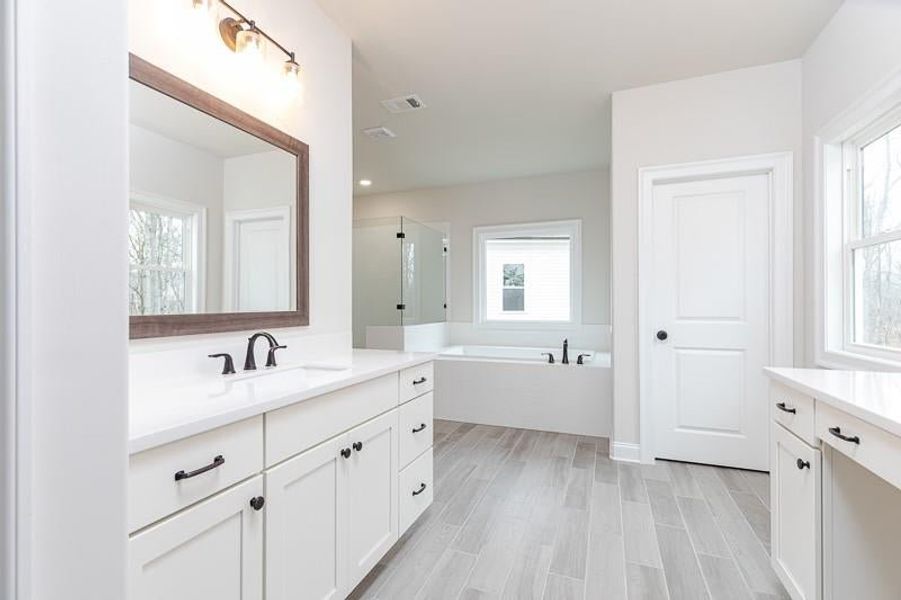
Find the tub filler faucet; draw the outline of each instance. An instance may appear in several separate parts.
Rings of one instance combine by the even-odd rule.
[[[570,363],[568,355],[568,339],[564,339],[563,346],[562,358],[561,360],[562,364],[568,364]]]

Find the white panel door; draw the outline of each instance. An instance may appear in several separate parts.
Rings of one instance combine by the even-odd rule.
[[[341,454],[347,447],[346,436],[338,436],[266,472],[267,510],[266,535],[266,600],[321,600],[342,598],[350,588],[346,587],[346,512],[347,484],[350,453]]]
[[[291,271],[290,210],[287,206],[279,208],[241,211],[232,211],[226,214],[227,257],[226,262],[226,309],[237,312],[254,311],[282,311],[291,309],[291,288],[293,279]]]
[[[397,460],[398,454],[398,411],[392,411],[352,430],[347,435],[347,441],[352,450],[348,483],[348,531],[349,589],[354,587],[376,564],[398,538],[398,498],[397,494],[398,476]]]
[[[214,496],[131,537],[129,544],[129,566],[128,579],[130,600],[263,600],[263,510],[253,510],[250,500],[263,494],[262,476],[257,477]]]
[[[654,331],[650,356],[650,400],[656,457],[761,470],[768,469],[768,385],[761,369],[769,363],[769,217],[770,196],[768,175],[756,175],[656,185],[653,192],[652,272],[640,275],[647,278],[649,318]]]

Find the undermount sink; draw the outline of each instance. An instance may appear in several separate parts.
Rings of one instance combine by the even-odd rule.
[[[324,374],[334,373],[347,370],[348,367],[340,365],[318,364],[298,364],[294,365],[285,365],[274,367],[262,367],[252,371],[243,371],[233,375],[224,376],[231,381],[237,381],[282,373],[286,373],[299,371],[303,371],[306,375],[313,376]]]

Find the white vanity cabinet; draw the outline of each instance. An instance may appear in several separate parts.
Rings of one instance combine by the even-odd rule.
[[[430,362],[351,385],[238,422],[132,455],[130,471],[130,582],[133,599],[252,600],[319,600],[344,598],[369,572],[432,501],[432,370]],[[174,473],[186,466],[191,478],[175,481]]]
[[[262,497],[264,479],[258,475],[166,519],[132,536],[129,543],[128,582],[130,600],[258,600],[262,599],[264,514],[251,505],[251,500]]]
[[[897,557],[901,555],[901,410],[896,399],[901,391],[901,378],[896,374],[772,368],[765,370],[773,378],[770,389],[772,423],[770,455],[772,566],[793,600],[843,600],[850,597],[871,600],[898,600],[901,596],[901,570],[897,566]]]
[[[821,469],[820,450],[810,446],[778,423],[772,424],[771,488],[771,519],[772,563],[780,579],[793,598],[799,600],[814,600],[820,597],[821,532]]]

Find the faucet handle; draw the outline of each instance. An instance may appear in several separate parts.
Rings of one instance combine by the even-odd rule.
[[[233,360],[230,354],[226,353],[209,354],[208,357],[211,358],[225,358],[222,372],[222,375],[235,374],[235,370]]]
[[[547,356],[548,358],[548,364],[553,364],[555,363],[555,359],[553,353],[542,353],[542,356]]]
[[[583,365],[584,363],[584,357],[589,357],[592,355],[588,354],[579,354],[577,358],[577,364],[579,365]]]
[[[277,350],[285,349],[288,347],[285,345],[276,345],[270,347],[268,353],[266,367],[273,367],[277,366],[275,354]]]

